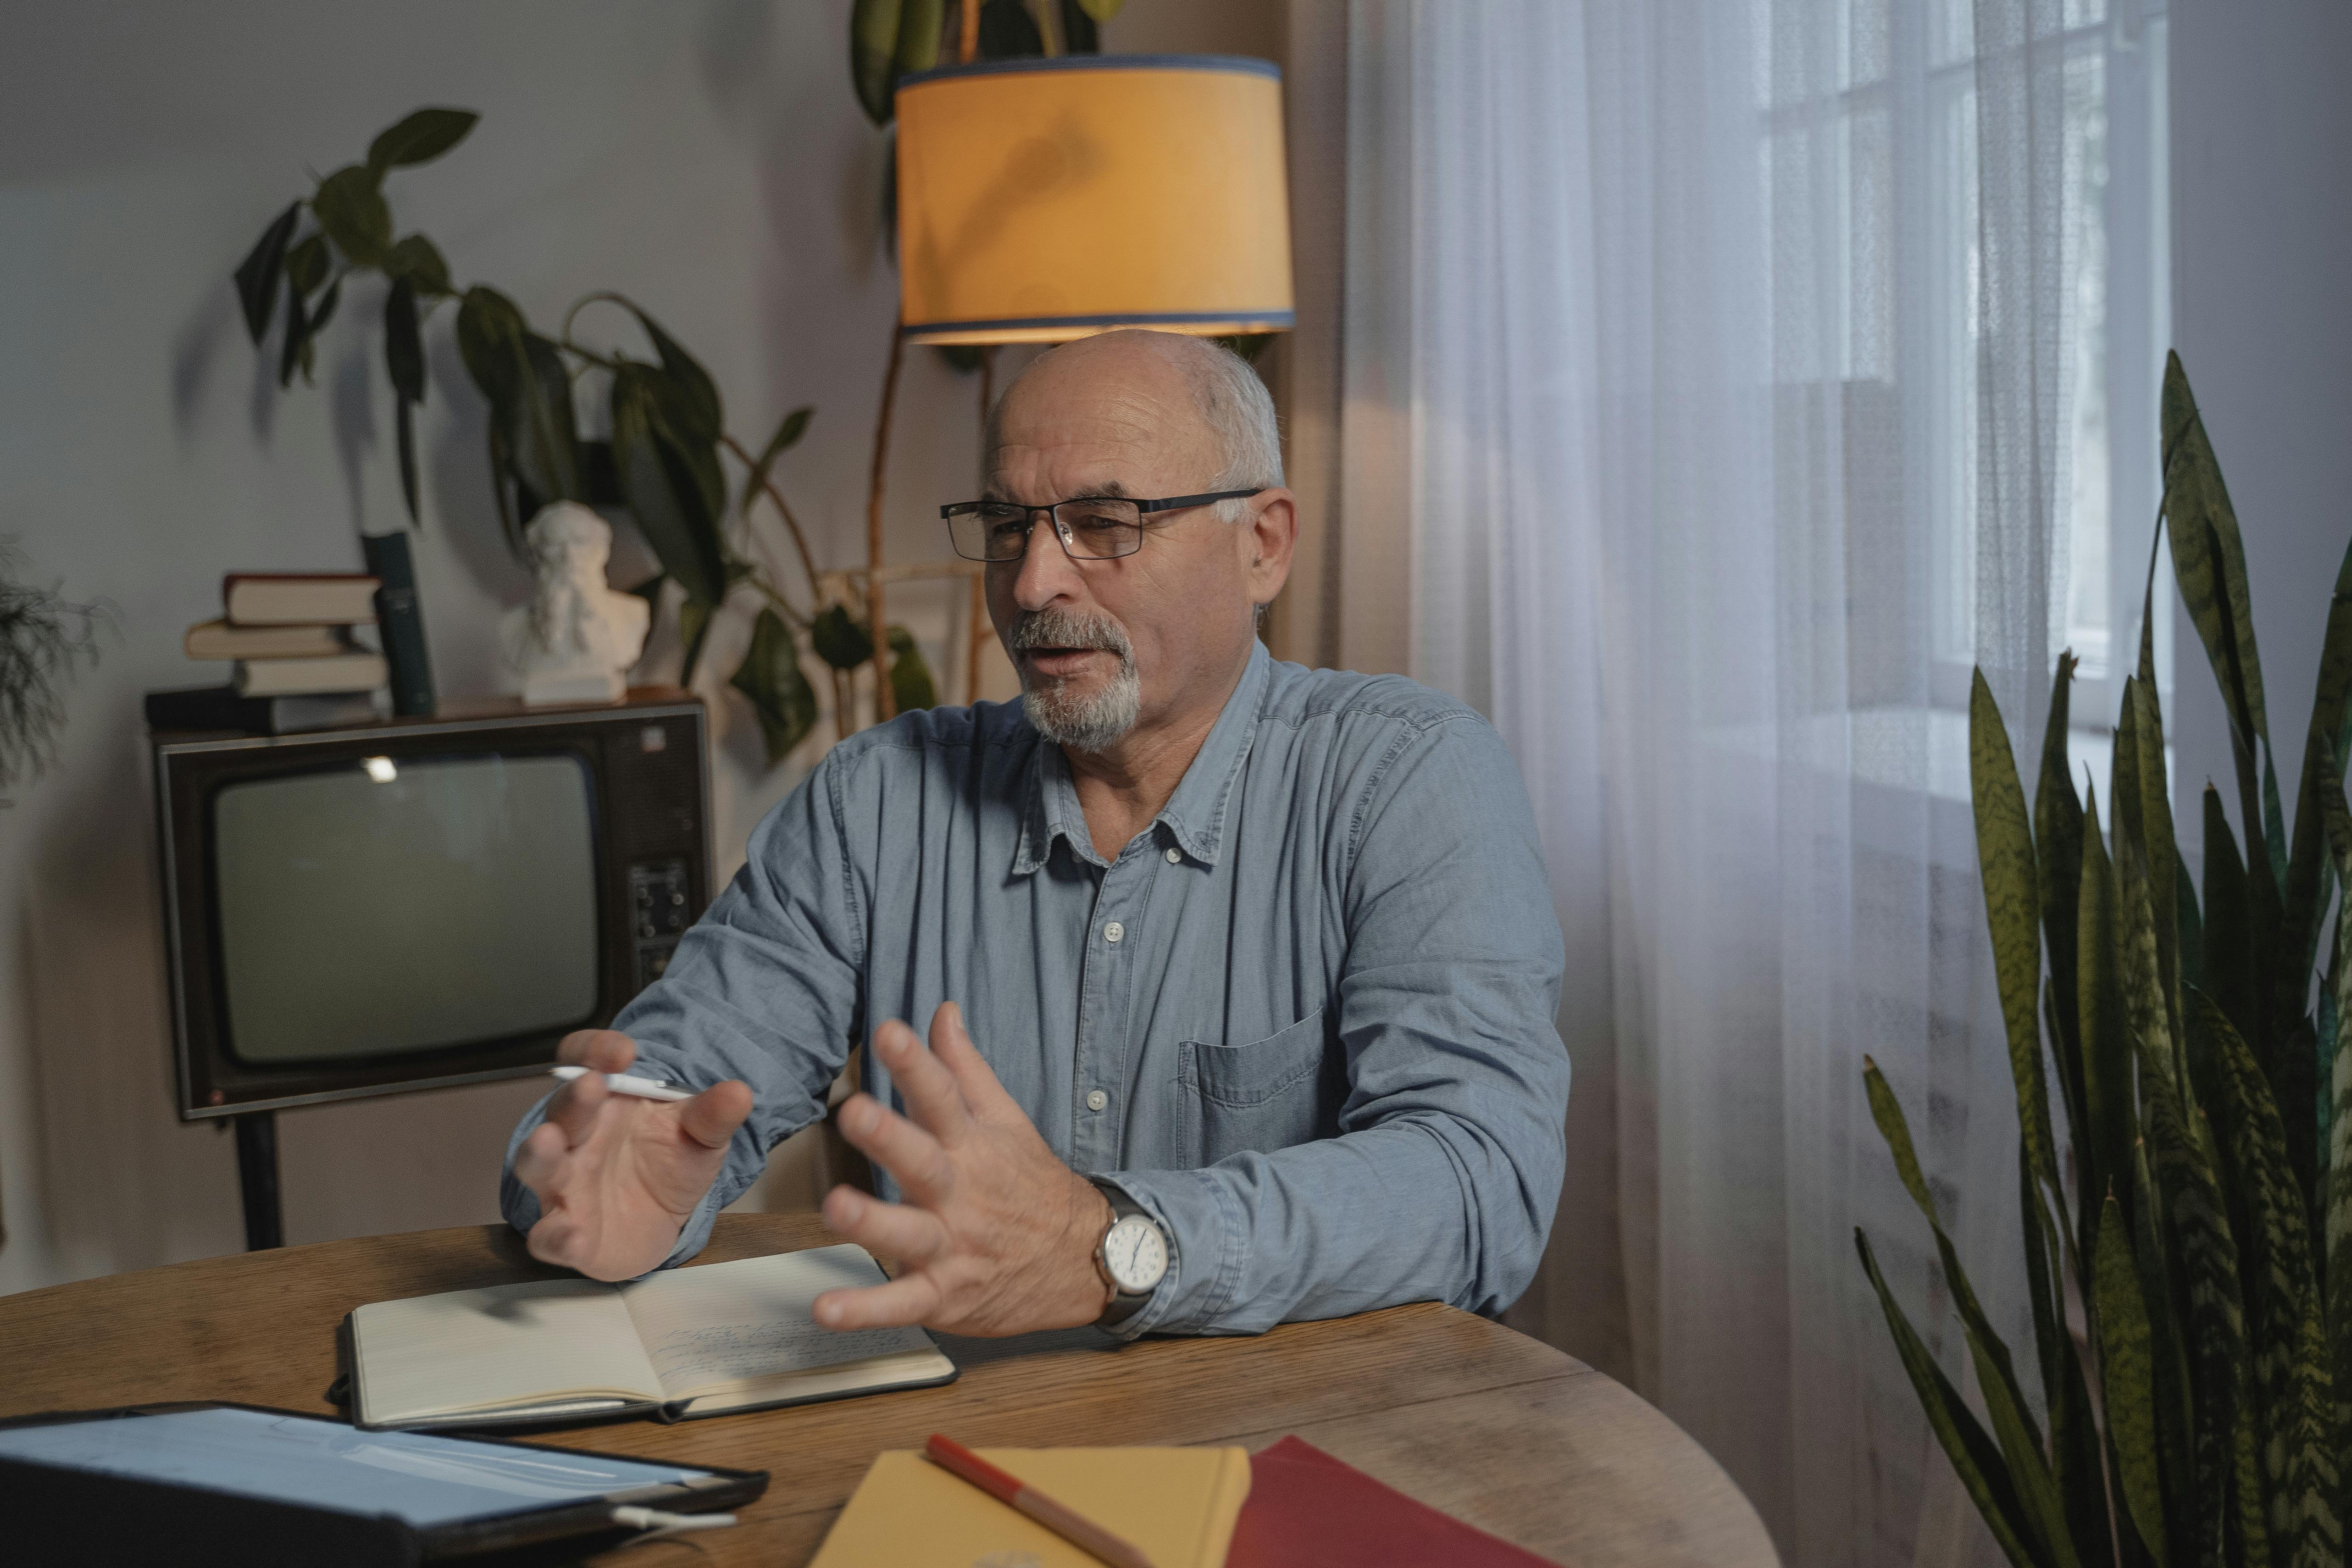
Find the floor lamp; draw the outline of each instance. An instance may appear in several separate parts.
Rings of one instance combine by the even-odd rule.
[[[880,495],[891,403],[903,346],[1051,343],[1128,327],[1214,336],[1289,330],[1294,320],[1280,70],[1269,62],[1233,56],[1063,55],[951,66],[900,78],[896,96],[900,313],[877,433],[864,581],[874,641],[878,716],[890,716],[883,603],[886,582],[920,577],[969,577],[973,610],[966,682],[971,684],[985,619],[980,578],[971,563],[950,559],[889,569],[883,561]]]

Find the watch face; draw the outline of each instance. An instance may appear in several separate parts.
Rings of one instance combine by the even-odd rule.
[[[1129,1215],[1110,1228],[1101,1245],[1106,1266],[1122,1293],[1139,1294],[1154,1289],[1163,1276],[1169,1260],[1166,1240],[1157,1225],[1146,1218]]]

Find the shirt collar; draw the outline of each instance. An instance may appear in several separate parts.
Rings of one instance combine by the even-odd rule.
[[[1187,855],[1206,864],[1217,863],[1227,806],[1254,740],[1263,700],[1271,677],[1271,656],[1262,643],[1255,643],[1244,674],[1172,796],[1156,817]],[[1095,850],[1062,748],[1040,737],[1027,771],[1024,823],[1012,866],[1013,875],[1028,875],[1050,860],[1055,839],[1066,839],[1076,855],[1099,867],[1107,864]]]

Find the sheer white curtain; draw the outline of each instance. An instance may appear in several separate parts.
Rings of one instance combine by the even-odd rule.
[[[1633,1384],[1706,1445],[1754,1500],[1792,1564],[1998,1560],[1925,1427],[1854,1255],[1862,1225],[1915,1322],[1966,1384],[1944,1288],[1869,1119],[1860,1072],[1869,1052],[1895,1084],[1978,1289],[2023,1350],[2013,1092],[1990,980],[1968,800],[1965,701],[1969,666],[1984,665],[2028,765],[2037,751],[2073,541],[2105,534],[2070,484],[2084,301],[2099,293],[2099,68],[2120,47],[2093,0],[1348,0],[1345,225],[1329,654],[1383,646],[1404,616],[1411,672],[1481,706],[1512,743],[1536,802],[1571,960],[1561,1025],[1576,1061],[1569,1182],[1545,1275],[1514,1318]],[[1404,573],[1365,541],[1395,541]]]

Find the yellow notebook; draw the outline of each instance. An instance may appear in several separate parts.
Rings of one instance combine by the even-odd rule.
[[[1244,1448],[982,1448],[984,1458],[1137,1546],[1157,1568],[1221,1568],[1251,1481],[1251,1460]],[[835,1522],[811,1568],[967,1568],[982,1560],[1048,1568],[1102,1568],[1097,1559],[984,1491],[909,1450],[881,1453]]]

